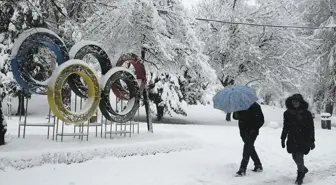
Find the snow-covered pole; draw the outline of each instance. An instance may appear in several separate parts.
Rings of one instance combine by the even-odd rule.
[[[151,117],[149,99],[148,91],[147,82],[145,82],[145,85],[143,93],[144,103],[146,111],[146,113],[147,127],[149,132],[153,132],[152,120]],[[144,47],[142,47],[141,50],[141,57],[142,61],[145,61],[146,50],[148,50]]]

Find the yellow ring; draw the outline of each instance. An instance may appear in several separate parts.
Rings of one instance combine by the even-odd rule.
[[[80,60],[74,59],[64,63],[58,67],[56,71],[52,75],[50,82],[48,86],[48,102],[51,109],[55,116],[64,121],[70,123],[82,123],[90,119],[94,114],[99,105],[100,99],[100,92],[99,83],[97,78],[95,74],[91,68],[84,62]],[[83,78],[86,83],[88,87],[88,101],[84,108],[78,112],[73,112],[67,109],[63,103],[62,98],[62,87],[66,82],[68,77],[73,74],[76,74]]]

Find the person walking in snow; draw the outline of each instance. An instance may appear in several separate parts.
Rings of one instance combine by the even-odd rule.
[[[255,149],[254,144],[258,135],[259,135],[259,129],[263,126],[264,122],[264,116],[260,106],[258,103],[255,103],[250,106],[248,110],[241,111],[235,112],[233,114],[233,118],[239,122],[240,135],[244,143],[243,154],[242,160],[241,163],[239,170],[236,174],[238,176],[244,176],[246,173],[247,166],[250,158],[251,157],[253,161],[255,166],[253,170],[252,171],[256,172],[260,172],[263,170],[261,162]]]
[[[1,104],[2,106],[1,100],[0,103],[0,146],[5,144],[5,135],[7,131],[7,124],[3,114],[2,108]]]
[[[308,109],[309,105],[304,99],[301,94],[295,94],[288,98],[287,98],[285,102],[287,109],[284,113],[284,119],[283,130],[281,136],[281,142],[282,148],[286,148],[286,144],[288,153],[292,154],[292,157],[295,162],[297,166],[297,177],[295,183],[298,184],[302,184],[305,176],[308,171],[304,164],[304,155],[308,155],[309,151],[315,149],[315,136],[314,121],[311,113]],[[287,142],[285,141],[287,137]]]

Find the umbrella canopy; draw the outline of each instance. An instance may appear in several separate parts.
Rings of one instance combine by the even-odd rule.
[[[217,93],[213,98],[214,108],[221,110],[227,113],[235,112],[236,111],[247,110],[252,104],[258,100],[255,90],[247,86],[237,85],[232,85],[226,87]]]

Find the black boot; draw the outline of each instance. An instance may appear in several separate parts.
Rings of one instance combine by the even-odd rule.
[[[298,172],[297,174],[297,178],[295,182],[295,184],[302,185],[303,182],[304,172]]]
[[[263,171],[263,167],[261,166],[255,166],[253,170],[251,171],[256,172],[262,172]]]
[[[305,170],[303,174],[303,178],[302,179],[305,177],[306,173],[310,172],[309,171],[305,166]]]
[[[246,170],[241,169],[237,172],[236,173],[236,177],[239,177],[247,175],[246,174]]]

